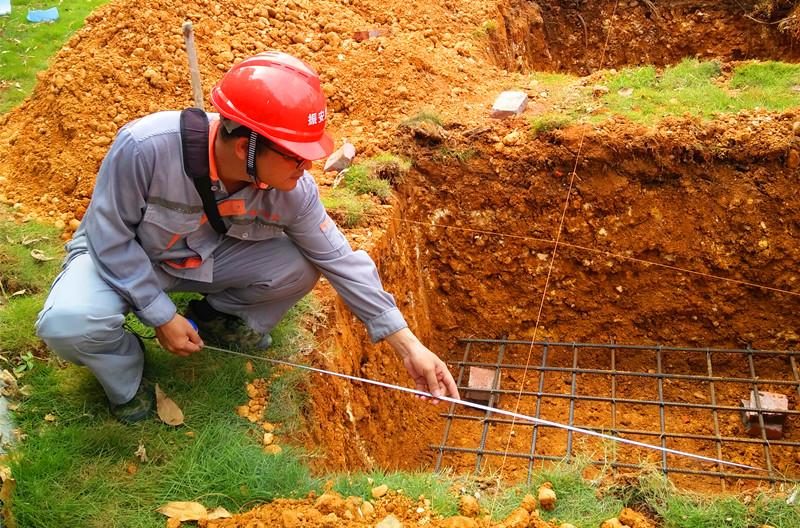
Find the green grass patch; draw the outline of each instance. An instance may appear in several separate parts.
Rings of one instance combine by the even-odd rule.
[[[13,216],[13,209],[3,205],[0,209],[0,303],[0,367],[21,372],[31,369],[30,358],[34,355],[41,358],[49,357],[40,341],[34,335],[34,323],[43,303],[51,282],[58,272],[64,255],[63,243],[60,230],[34,222],[23,222]]]
[[[82,27],[86,17],[98,7],[108,2],[108,0],[81,0],[73,2],[59,2],[56,6],[59,12],[59,19],[53,22],[33,23],[26,19],[29,10],[42,10],[54,7],[53,3],[34,0],[12,0],[12,10],[10,15],[0,16],[0,76],[0,113],[4,113],[20,103],[31,92],[37,81],[36,72],[47,70],[54,55],[75,32]]]
[[[484,21],[481,26],[472,31],[472,37],[479,39],[484,38],[496,32],[498,28],[497,24],[494,20]]]
[[[443,118],[439,112],[423,109],[413,116],[400,122],[398,126],[405,127],[416,127],[423,123],[433,124],[440,127],[443,126]]]
[[[602,104],[611,112],[625,115],[634,121],[648,124],[668,116],[679,116],[687,112],[709,119],[716,113],[735,113],[743,109],[760,108],[777,111],[800,104],[800,92],[795,91],[800,84],[800,66],[773,62],[755,62],[737,67],[727,85],[719,81],[722,74],[721,65],[715,61],[704,62],[686,58],[679,64],[666,68],[659,74],[653,66],[624,69],[606,83],[610,92],[601,98]],[[590,121],[601,121],[604,115],[591,116]]]
[[[550,113],[540,115],[529,118],[531,124],[530,131],[535,134],[552,130],[563,128],[573,123],[575,119],[571,116],[566,114],[552,112]]]
[[[328,212],[341,227],[348,229],[358,227],[364,219],[365,215],[370,212],[373,206],[371,201],[361,198],[351,190],[338,188],[340,189],[334,189],[326,196],[322,198],[322,202]]]
[[[144,527],[164,525],[164,518],[152,511],[165,502],[200,498],[209,508],[219,505],[236,512],[244,503],[305,494],[320,484],[288,449],[278,456],[262,454],[257,434],[247,434],[258,427],[234,414],[234,407],[247,403],[245,384],[256,377],[270,378],[271,364],[253,361],[254,372],[247,372],[244,359],[209,351],[181,359],[151,345],[148,349],[148,374],[181,407],[187,420],[185,426],[175,428],[152,420],[130,428],[116,422],[109,416],[102,388],[84,368],[40,366],[27,378],[34,390],[29,398],[23,401],[15,417],[27,436],[10,466],[17,483],[12,508],[20,526]],[[272,397],[282,397],[279,390]]]
[[[481,152],[469,147],[462,149],[458,149],[454,150],[447,147],[442,147],[433,157],[434,160],[439,161],[443,161],[447,159],[455,159],[462,163],[481,155]]]
[[[322,199],[323,204],[337,223],[344,228],[352,228],[360,226],[367,213],[371,210],[373,205],[369,199],[365,199],[362,195],[371,195],[386,203],[391,196],[393,186],[402,182],[411,166],[411,162],[394,155],[380,155],[358,164],[353,165],[344,171],[341,186],[334,189]]]

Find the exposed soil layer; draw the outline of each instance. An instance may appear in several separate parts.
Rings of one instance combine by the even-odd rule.
[[[368,226],[348,233],[354,245],[369,251],[412,327],[439,355],[456,360],[462,352],[458,337],[478,337],[728,348],[793,349],[800,339],[798,270],[800,110],[745,112],[706,122],[692,116],[668,119],[654,127],[641,127],[620,117],[532,136],[524,116],[500,122],[488,119],[488,110],[501,90],[525,85],[523,73],[535,69],[566,71],[582,75],[627,64],[671,64],[688,55],[729,61],[752,58],[798,60],[798,43],[772,25],[749,19],[738,2],[580,2],[504,0],[495,4],[463,0],[409,6],[408,2],[373,0],[236,2],[115,0],[92,15],[41,76],[33,96],[0,119],[0,200],[17,206],[18,215],[57,222],[69,237],[90,201],[95,173],[119,126],[146,113],[193,105],[181,23],[193,20],[205,94],[236,60],[265,49],[279,49],[306,59],[320,72],[330,108],[329,130],[339,144],[350,140],[361,160],[381,152],[401,153],[415,164],[390,206],[372,215]],[[304,442],[324,455],[323,469],[432,467],[444,423],[437,408],[413,400],[406,394],[314,375],[308,389],[313,397]],[[342,373],[405,385],[406,373],[386,345],[371,346],[356,319],[322,284],[317,293],[331,302],[327,331],[343,354],[319,353],[316,364]],[[440,112],[449,124],[434,132],[395,125],[423,108]],[[353,31],[389,27],[392,35],[355,42]],[[796,449],[780,461],[787,475],[798,475]],[[784,428],[788,439],[800,441],[798,418],[791,416]],[[334,180],[317,163],[313,172],[324,190]],[[792,409],[798,405],[798,389],[785,388]],[[452,467],[465,472],[474,461],[452,460]],[[547,106],[547,98],[530,89],[532,100]],[[590,76],[575,89],[590,89]]]

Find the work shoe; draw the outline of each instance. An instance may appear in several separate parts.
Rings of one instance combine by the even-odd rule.
[[[148,380],[142,379],[139,387],[133,398],[127,402],[122,404],[109,404],[110,413],[119,421],[125,424],[133,424],[148,419],[156,410],[156,400],[154,387]]]
[[[193,300],[189,302],[185,317],[194,321],[198,333],[205,343],[224,348],[268,349],[272,343],[272,339],[269,333],[262,334],[250,328],[242,318],[232,315],[221,313],[214,309],[204,300]]]
[[[154,386],[150,381],[143,377],[140,381],[139,387],[133,398],[127,402],[122,404],[109,404],[110,413],[119,421],[126,424],[133,424],[147,419],[156,411],[157,405]],[[136,339],[143,355],[145,351],[144,342],[138,334],[130,332]]]

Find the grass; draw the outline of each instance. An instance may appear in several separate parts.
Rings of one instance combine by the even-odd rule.
[[[721,65],[715,61],[704,62],[687,58],[679,64],[666,68],[660,73],[652,66],[624,69],[607,81],[609,93],[601,98],[601,102],[610,112],[622,114],[637,122],[651,123],[666,116],[679,116],[687,112],[710,119],[717,113],[735,113],[743,109],[761,108],[768,110],[782,111],[786,108],[800,105],[800,92],[795,91],[800,84],[800,65],[786,64],[774,62],[755,62],[737,66],[727,86],[718,80],[722,74]],[[591,119],[596,121],[605,118],[601,115]]]
[[[322,198],[322,202],[328,212],[341,227],[350,229],[360,226],[366,215],[371,210],[373,205],[371,201],[361,198],[351,190],[347,189],[333,189],[328,195]]]
[[[53,3],[33,0],[13,0],[11,15],[0,16],[0,73],[0,113],[4,113],[20,103],[32,90],[36,83],[36,73],[47,69],[53,56],[63,45],[83,24],[85,18],[98,7],[108,2],[108,0],[83,0]],[[59,13],[59,19],[53,22],[33,23],[26,21],[28,10],[48,9],[57,6]]]
[[[220,352],[206,351],[189,358],[174,357],[156,345],[147,344],[147,374],[184,410],[185,425],[177,429],[154,420],[129,428],[110,419],[102,388],[85,368],[39,363],[19,381],[31,387],[30,396],[22,399],[15,414],[16,423],[26,435],[11,459],[10,467],[17,483],[12,509],[19,526],[163,526],[164,518],[152,511],[165,502],[202,498],[207,507],[222,506],[234,512],[251,500],[262,501],[305,494],[320,487],[321,481],[310,473],[287,443],[282,445],[284,452],[277,456],[261,453],[258,425],[237,416],[233,409],[247,403],[246,384],[256,378],[271,379],[269,404],[264,419],[279,424],[278,437],[300,426],[306,396],[300,388],[306,377],[300,369],[277,370],[269,363],[254,361]],[[314,302],[308,299],[291,311],[276,331],[273,355],[287,355],[287,349],[296,346],[298,320],[306,315]],[[193,295],[175,295],[176,305],[184,306]],[[146,459],[137,455],[140,444],[146,450]]]
[[[411,162],[394,155],[379,155],[358,164],[353,165],[344,171],[342,185],[334,189],[326,196],[322,198],[323,204],[337,223],[344,228],[354,228],[361,225],[367,214],[371,211],[373,203],[363,195],[370,195],[376,197],[381,203],[386,203],[391,196],[393,185],[401,183],[411,166]]]
[[[3,249],[0,253],[0,309],[3,315],[0,320],[0,360],[6,363],[4,368],[15,368],[22,364],[21,357],[35,353],[44,354],[40,342],[33,334],[33,322],[41,307],[50,282],[56,275],[63,257],[63,242],[57,229],[34,222],[22,222],[12,214],[12,209],[3,205],[0,209],[0,243]]]

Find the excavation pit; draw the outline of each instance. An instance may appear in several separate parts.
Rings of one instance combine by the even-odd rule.
[[[757,486],[778,486],[798,478],[800,454],[799,388],[795,349],[798,341],[797,247],[799,199],[787,154],[798,145],[792,129],[798,116],[789,109],[782,113],[742,112],[724,125],[681,117],[650,129],[619,118],[597,127],[579,125],[539,135],[510,146],[498,141],[525,123],[512,118],[476,133],[456,126],[446,127],[451,151],[473,148],[470,159],[441,159],[439,146],[412,129],[398,138],[397,148],[415,163],[384,223],[386,235],[370,247],[385,281],[412,325],[430,346],[448,360],[463,396],[475,401],[469,375],[474,367],[496,372],[504,382],[484,394],[481,403],[535,417],[673,450],[663,453],[552,427],[513,421],[495,413],[452,407],[445,413],[416,405],[413,412],[396,396],[366,388],[348,403],[365,406],[349,424],[364,456],[356,465],[435,469],[468,473],[502,470],[508,479],[525,482],[534,468],[589,457],[592,479],[604,471],[615,474],[652,465],[681,487],[714,492]],[[786,419],[780,439],[766,426],[751,437],[741,420],[741,400],[756,390],[779,394],[787,400]],[[362,350],[342,364],[362,376],[405,383],[402,366],[370,351],[358,333],[343,338],[348,350]],[[683,456],[678,451],[760,469],[754,470]],[[708,146],[736,136],[723,153],[711,154]],[[757,131],[748,142],[737,134],[748,129]],[[770,423],[770,413],[749,409]],[[402,461],[381,453],[404,452]],[[325,403],[325,416],[336,411]]]

